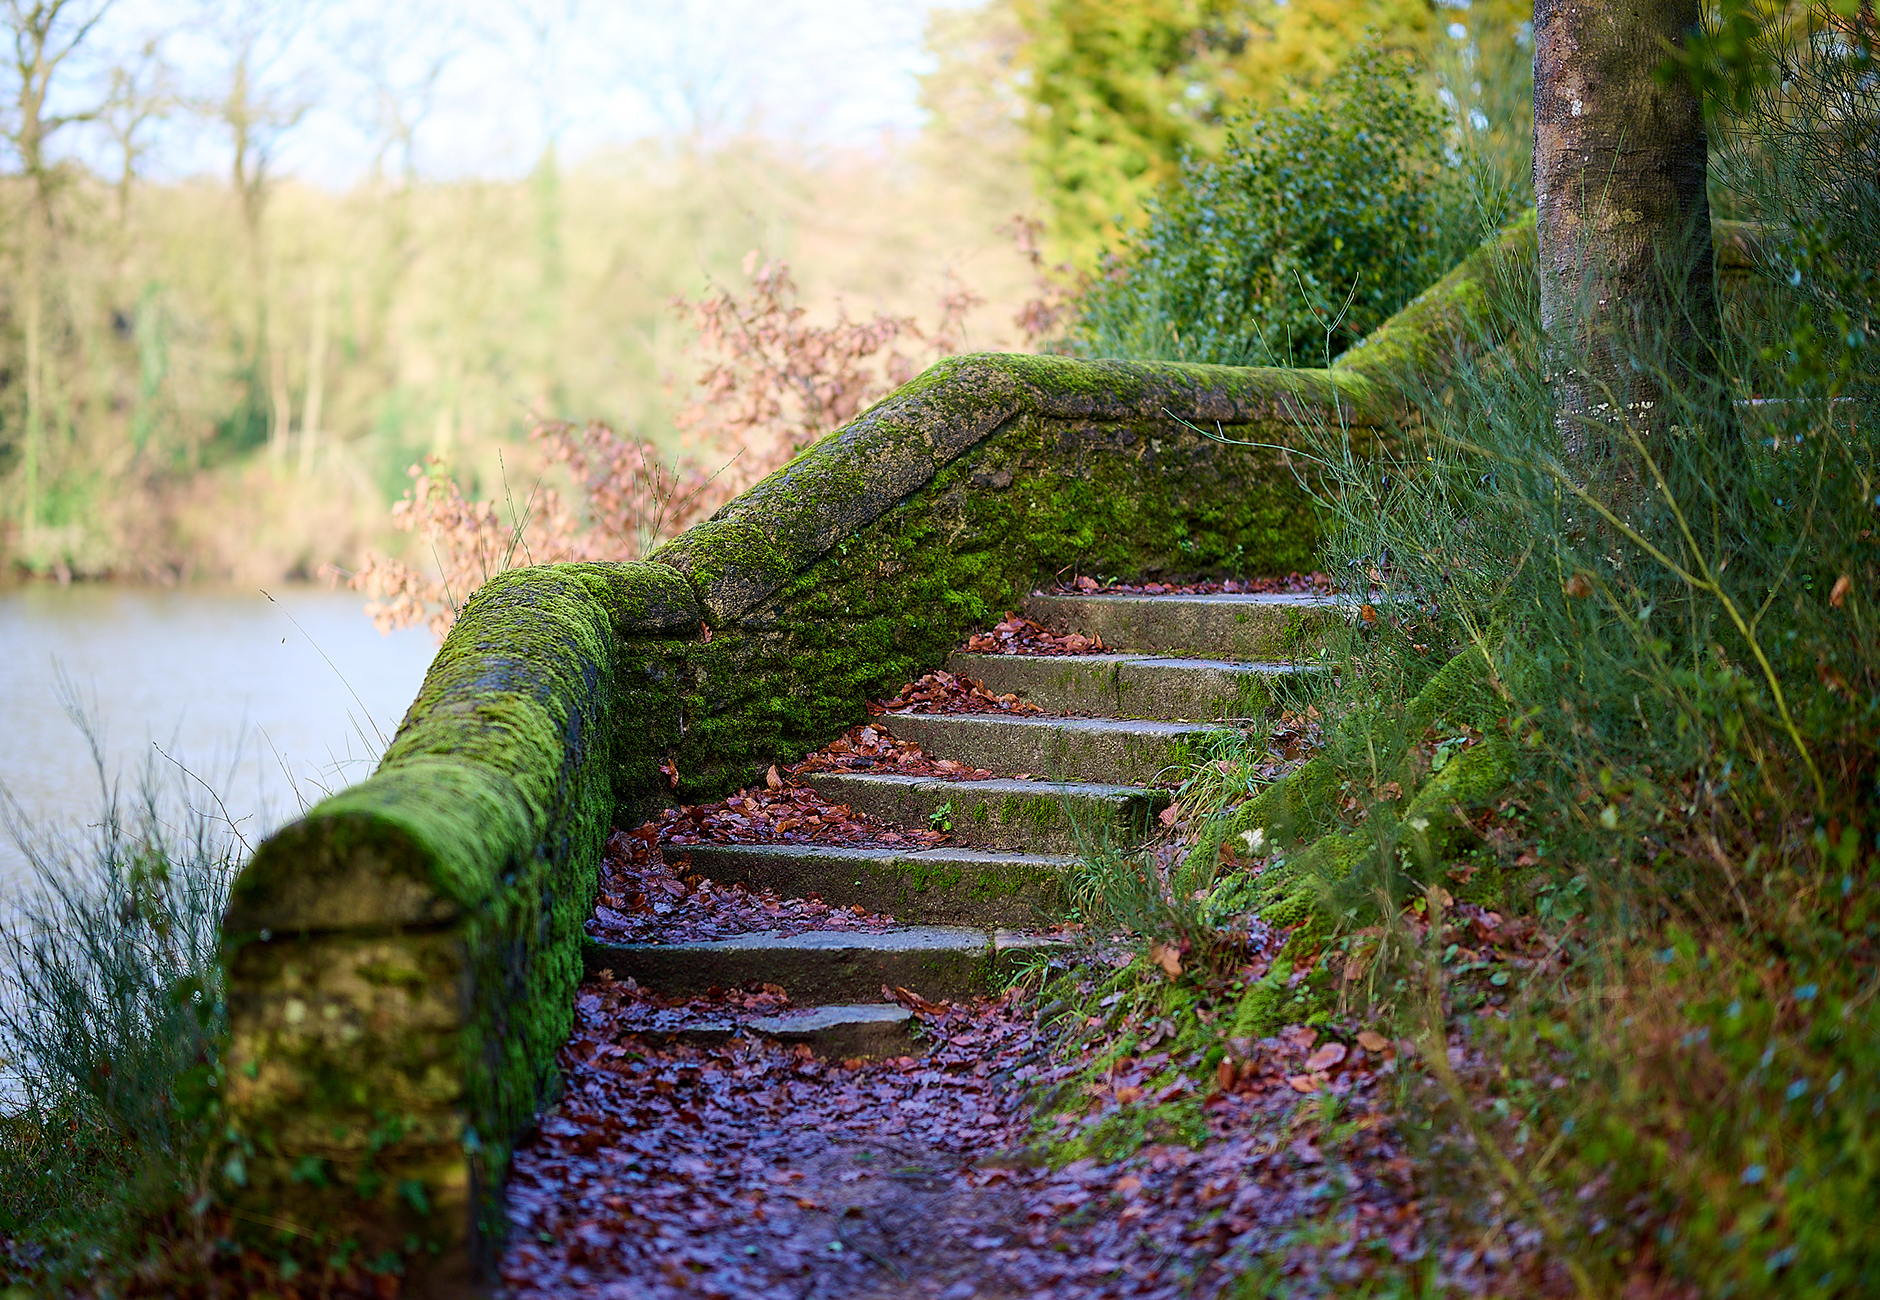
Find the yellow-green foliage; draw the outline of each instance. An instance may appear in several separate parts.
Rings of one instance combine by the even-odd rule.
[[[1142,201],[1173,177],[1184,153],[1215,158],[1222,144],[1225,116],[1234,107],[1268,108],[1321,77],[1371,31],[1389,47],[1423,54],[1435,39],[1449,44],[1446,22],[1466,20],[1489,39],[1506,40],[1516,6],[1504,0],[1480,0],[1468,14],[1433,9],[1425,0],[1034,0],[999,0],[995,7],[1011,11],[1026,38],[1008,73],[1023,101],[1034,185],[1052,213],[1052,232],[1066,254],[1087,265],[1101,247],[1140,222]]]
[[[668,299],[742,282],[740,260],[754,247],[790,260],[813,318],[832,314],[837,300],[931,319],[954,259],[971,258],[970,283],[989,303],[968,318],[973,346],[1006,345],[1027,269],[995,227],[1024,202],[1010,162],[958,183],[946,159],[916,147],[888,168],[871,152],[806,160],[778,146],[746,140],[707,155],[656,142],[562,166],[549,156],[525,179],[365,183],[338,193],[284,179],[273,183],[253,235],[233,194],[219,179],[133,183],[123,214],[103,185],[78,174],[60,196],[61,237],[46,271],[55,320],[47,351],[49,423],[39,449],[36,530],[13,540],[13,558],[41,570],[62,564],[80,574],[156,570],[271,580],[330,561],[351,569],[385,527],[384,508],[405,487],[405,468],[429,453],[445,456],[474,495],[526,503],[539,466],[518,444],[530,415],[615,421],[668,444],[674,404],[687,398],[689,334]],[[0,512],[24,520],[21,328],[11,306],[0,319]],[[304,433],[318,370],[319,425],[309,447]],[[142,492],[153,485],[176,508],[154,513]],[[13,296],[19,267],[0,260],[0,284]],[[12,207],[18,182],[0,178],[0,198]]]

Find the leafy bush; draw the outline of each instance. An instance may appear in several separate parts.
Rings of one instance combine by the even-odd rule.
[[[1481,211],[1454,150],[1445,158],[1445,120],[1402,59],[1366,49],[1296,105],[1232,122],[1222,162],[1187,162],[1177,182],[1150,205],[1147,229],[1108,257],[1069,332],[1073,348],[1088,355],[1241,364],[1317,365],[1363,337],[1453,265],[1506,211]]]

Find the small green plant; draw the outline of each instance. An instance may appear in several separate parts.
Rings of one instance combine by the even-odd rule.
[[[128,799],[106,776],[98,736],[67,703],[91,744],[102,797],[101,817],[83,840],[32,831],[11,795],[0,788],[0,811],[37,877],[0,936],[0,1236],[16,1247],[0,1260],[0,1278],[55,1286],[96,1275],[100,1259],[129,1268],[141,1257],[145,1227],[164,1219],[166,1237],[205,1236],[217,1151],[221,1058],[226,1019],[219,954],[220,914],[247,845],[222,813],[199,807],[206,792],[192,776],[147,765]]]
[[[929,814],[929,828],[939,833],[951,834],[954,828],[952,817],[953,808],[950,801],[944,803]]]

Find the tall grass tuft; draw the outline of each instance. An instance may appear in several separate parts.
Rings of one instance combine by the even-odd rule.
[[[145,1253],[144,1233],[162,1219],[167,1240],[203,1231],[216,1148],[221,1041],[227,1024],[218,951],[220,920],[228,889],[248,847],[206,787],[180,767],[153,755],[128,793],[106,774],[101,737],[69,700],[68,710],[90,744],[101,796],[100,820],[75,837],[33,829],[12,795],[0,788],[0,811],[36,877],[21,898],[9,900],[0,947],[0,1278],[53,1282],[123,1267]]]

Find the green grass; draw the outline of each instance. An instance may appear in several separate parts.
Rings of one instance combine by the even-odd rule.
[[[221,908],[246,848],[211,796],[181,771],[147,763],[134,790],[125,791],[106,777],[99,738],[73,711],[90,741],[102,798],[98,821],[77,838],[34,830],[11,795],[3,793],[6,826],[27,856],[37,880],[13,908],[0,941],[0,1068],[6,1089],[0,1112],[0,1281],[53,1289],[110,1275],[191,1239],[207,1241],[211,1189],[218,1174],[219,1047],[226,1022],[218,949]]]

